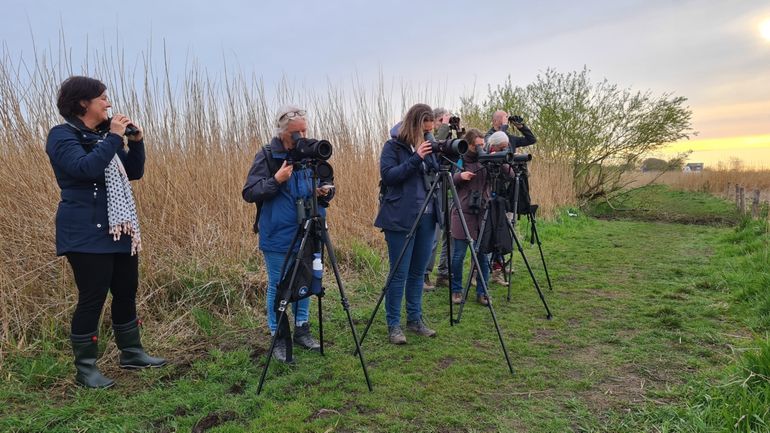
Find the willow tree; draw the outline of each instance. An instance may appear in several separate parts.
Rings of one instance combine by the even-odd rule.
[[[487,99],[479,105],[469,99],[463,100],[462,114],[472,123],[481,123],[496,110],[501,109],[511,114],[522,114],[538,137],[538,143],[530,149],[537,157],[549,160],[564,160],[571,164],[575,188],[581,204],[600,197],[606,197],[623,188],[622,174],[630,168],[637,166],[642,159],[667,144],[693,135],[691,127],[692,112],[686,104],[686,98],[667,93],[657,96],[648,91],[634,91],[606,81],[591,82],[588,69],[564,73],[550,69],[537,76],[534,82],[523,87],[513,85],[509,77],[505,84],[490,89]]]

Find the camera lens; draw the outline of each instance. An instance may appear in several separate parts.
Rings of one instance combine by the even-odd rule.
[[[316,154],[318,159],[327,160],[331,157],[332,153],[332,146],[330,142],[326,140],[320,140],[317,145]]]
[[[323,181],[329,181],[327,182],[333,181],[333,168],[328,162],[324,161],[320,161],[316,167],[316,171],[319,179]]]

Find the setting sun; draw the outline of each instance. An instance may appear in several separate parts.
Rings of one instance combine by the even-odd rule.
[[[765,40],[770,41],[770,18],[768,18],[763,21],[760,25],[760,32],[762,36]]]

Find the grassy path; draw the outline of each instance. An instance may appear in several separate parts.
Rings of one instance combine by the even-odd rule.
[[[734,359],[730,348],[748,334],[732,311],[728,291],[715,275],[727,258],[720,251],[720,239],[729,229],[695,225],[579,219],[540,228],[555,288],[546,294],[555,319],[546,321],[544,309],[520,263],[511,303],[505,301],[505,288],[494,285],[492,296],[516,373],[509,375],[488,310],[474,303],[468,304],[461,324],[449,327],[445,291],[425,295],[425,313],[439,335],[433,340],[408,335],[409,344],[398,348],[387,344],[382,311],[364,346],[375,392],[367,392],[357,358],[351,357],[352,341],[334,292],[325,300],[328,345],[326,358],[306,352],[299,353],[296,367],[272,366],[263,396],[255,396],[262,358],[258,356],[268,343],[262,331],[215,329],[210,339],[186,347],[168,369],[138,373],[117,371],[112,360],[100,363],[119,382],[115,390],[83,391],[71,386],[68,352],[53,349],[34,358],[11,360],[0,391],[0,431],[94,431],[159,432],[186,431],[233,432],[326,431],[449,432],[516,431],[541,432],[576,431],[639,431],[627,425],[628,416],[650,408],[680,404],[687,383],[705,378]],[[359,333],[379,293],[381,280],[349,287]],[[525,248],[539,272],[536,249]]]

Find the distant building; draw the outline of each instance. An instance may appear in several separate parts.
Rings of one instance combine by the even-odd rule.
[[[698,172],[702,172],[704,167],[704,163],[688,163],[683,167],[683,172],[687,173]]]

